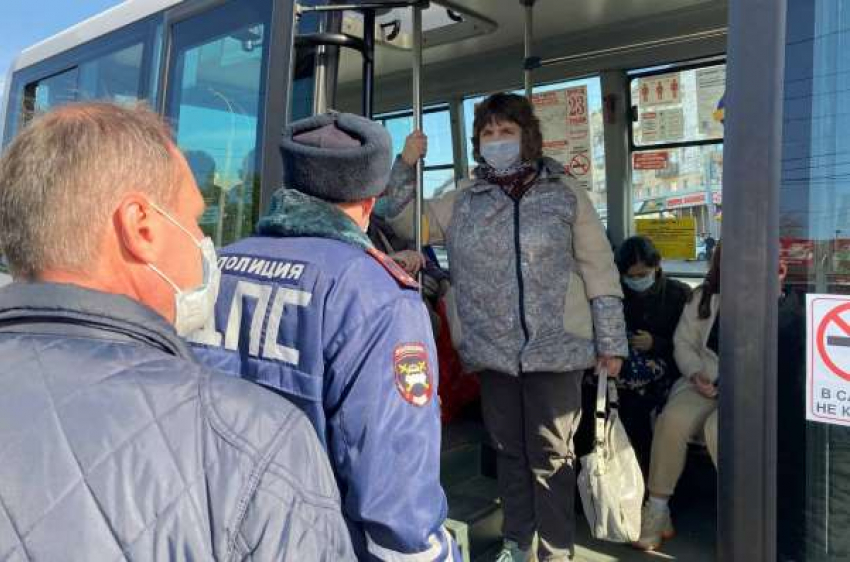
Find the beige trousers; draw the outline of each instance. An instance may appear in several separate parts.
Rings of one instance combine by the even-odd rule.
[[[717,400],[703,397],[693,386],[689,385],[671,396],[656,423],[651,454],[648,489],[651,494],[661,496],[672,496],[685,465],[688,443],[702,433],[712,459],[716,466],[717,452]]]

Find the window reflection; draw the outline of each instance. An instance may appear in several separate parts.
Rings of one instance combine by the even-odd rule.
[[[109,100],[121,103],[127,103],[136,101],[139,95],[144,45],[139,43],[80,65],[79,70],[79,100]]]
[[[220,247],[251,233],[257,216],[259,200],[259,179],[256,172],[262,102],[264,94],[263,70],[266,63],[269,8],[267,0],[251,0],[230,3],[175,26],[175,57],[173,86],[168,111],[174,121],[178,144],[184,152],[206,202],[206,210],[200,222],[202,228]]]
[[[778,552],[780,561],[832,562],[850,560],[850,536],[846,531],[850,522],[850,428],[806,420],[807,370],[805,344],[805,297],[807,293],[850,294],[850,139],[846,133],[850,122],[850,48],[850,12],[841,0],[788,0],[783,101],[784,111],[779,225],[781,258],[790,269],[779,311],[778,456]]]
[[[28,87],[28,97],[31,98],[33,105],[32,109],[37,113],[49,110],[51,108],[75,101],[77,90],[78,70],[74,68],[69,70],[42,80]]]

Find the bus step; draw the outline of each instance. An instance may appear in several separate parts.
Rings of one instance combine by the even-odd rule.
[[[441,466],[441,481],[444,488],[448,488],[482,474],[482,465],[485,454],[483,448],[487,440],[486,430],[479,421],[468,420],[444,426],[442,437]]]
[[[480,559],[482,554],[487,553],[500,544],[501,540],[502,510],[499,502],[496,480],[483,476],[477,476],[457,483],[446,489],[449,507],[449,519],[453,521],[449,526],[454,532],[466,560],[473,562]]]
[[[480,444],[464,444],[449,450],[444,450],[441,455],[441,480],[444,490],[481,475],[481,469],[482,449]]]

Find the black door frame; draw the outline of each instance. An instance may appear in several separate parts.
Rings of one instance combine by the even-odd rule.
[[[778,262],[778,208],[781,162],[786,0],[730,0],[727,60],[726,123],[724,153],[724,215],[723,236],[721,322],[721,389],[719,428],[718,560],[729,562],[776,561],[777,338]]]
[[[290,57],[293,50],[293,41],[296,0],[272,0],[271,28],[268,62],[263,78],[265,85],[265,96],[261,113],[261,129],[258,142],[259,149],[260,191],[260,211],[268,208],[273,193],[280,188],[283,171],[283,165],[277,141],[288,121],[287,111],[288,107],[287,99],[290,91]],[[183,3],[165,11],[163,41],[158,96],[160,113],[165,114],[169,84],[168,78],[172,61],[172,33],[175,24],[235,0],[197,0]]]

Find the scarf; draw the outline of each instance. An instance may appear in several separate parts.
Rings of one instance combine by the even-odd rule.
[[[528,162],[522,162],[503,170],[497,170],[485,164],[480,166],[476,172],[478,177],[498,186],[510,197],[516,201],[520,200],[525,193],[533,186],[534,180],[539,172],[536,166]]]

